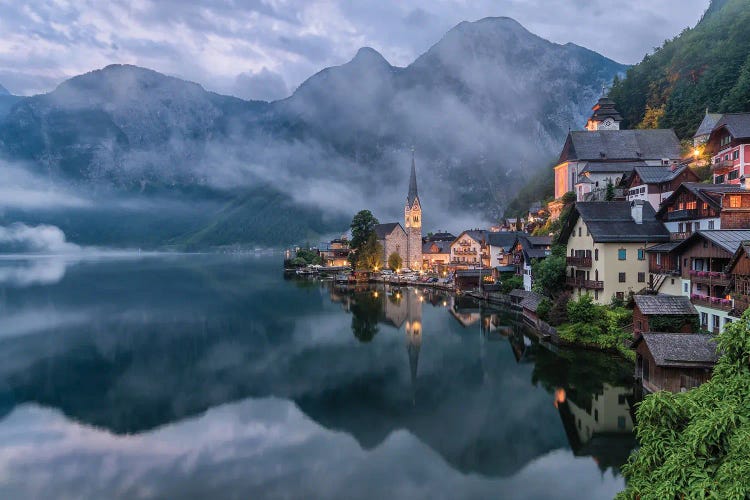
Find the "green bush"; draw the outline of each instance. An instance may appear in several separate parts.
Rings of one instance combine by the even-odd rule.
[[[518,275],[514,275],[509,277],[502,280],[501,285],[501,292],[506,294],[510,292],[515,289],[524,289],[523,277]]]
[[[552,303],[549,299],[545,298],[538,303],[537,309],[537,313],[538,317],[544,321],[547,321],[549,318],[549,313],[552,307]]]

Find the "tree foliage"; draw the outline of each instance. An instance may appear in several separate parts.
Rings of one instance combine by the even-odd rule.
[[[383,253],[383,247],[379,242],[374,231],[371,231],[364,245],[360,246],[356,253],[356,263],[355,265],[356,269],[370,271],[377,269],[381,264],[381,257]]]
[[[514,275],[502,279],[501,286],[501,292],[506,294],[516,289],[524,289],[523,277],[515,274]]]
[[[621,307],[603,306],[594,303],[590,295],[586,294],[581,296],[576,300],[570,300],[567,304],[568,323],[558,328],[561,338],[569,342],[580,344],[595,345],[605,349],[616,349],[629,359],[634,359],[634,354],[631,350],[624,348],[624,340],[631,336],[622,328],[632,322],[632,311]]]
[[[360,210],[353,218],[350,226],[352,235],[350,246],[352,249],[359,250],[367,241],[375,226],[379,224],[379,222],[369,210]]]
[[[392,252],[388,257],[388,265],[389,269],[396,271],[402,269],[403,262],[401,256],[396,252]]]
[[[667,41],[652,54],[646,55],[642,61],[628,70],[624,79],[615,81],[609,95],[615,102],[624,119],[623,126],[631,128],[674,128],[679,138],[692,137],[707,108],[714,112],[729,112],[750,111],[750,30],[746,29],[750,22],[750,11],[747,0],[713,0],[700,22],[693,29],[685,29],[676,37]]]
[[[552,298],[556,298],[565,289],[566,269],[566,261],[565,256],[557,255],[553,254],[541,260],[534,260],[532,263],[532,274],[534,278],[533,290],[546,296]]]
[[[647,396],[637,409],[637,436],[641,446],[630,458],[623,471],[628,481],[626,490],[618,495],[620,499],[711,498],[746,498],[750,497],[750,395],[750,310],[746,310],[740,320],[728,325],[716,340],[720,357],[711,380],[697,388],[684,393],[660,392]]]

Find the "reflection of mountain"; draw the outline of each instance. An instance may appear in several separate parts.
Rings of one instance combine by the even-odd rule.
[[[530,386],[533,364],[518,365],[505,342],[492,342],[461,327],[439,307],[421,307],[408,313],[401,332],[385,321],[390,301],[378,302],[378,333],[365,345],[352,336],[352,317],[327,299],[331,292],[320,288],[301,288],[279,279],[271,261],[210,256],[113,263],[81,264],[69,269],[62,282],[42,288],[7,288],[0,300],[5,311],[30,314],[51,303],[61,312],[82,314],[87,321],[26,330],[24,335],[0,340],[0,401],[6,412],[26,401],[58,408],[70,418],[120,433],[140,433],[202,412],[221,404],[251,397],[273,396],[294,401],[309,417],[328,428],[346,432],[366,448],[378,447],[393,431],[406,428],[457,470],[488,475],[509,475],[541,455],[567,446],[567,439],[548,390]]]

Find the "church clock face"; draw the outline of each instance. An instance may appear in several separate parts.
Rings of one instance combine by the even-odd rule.
[[[606,118],[602,123],[602,128],[607,129],[613,128],[612,127],[614,122],[613,121],[611,118]]]

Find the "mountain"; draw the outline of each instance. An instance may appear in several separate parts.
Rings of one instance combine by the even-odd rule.
[[[750,111],[750,30],[746,29],[750,21],[750,0],[712,0],[707,10],[696,26],[685,30],[628,70],[624,79],[615,82],[610,94],[624,118],[626,126],[674,128],[680,138],[692,137],[707,109],[713,112],[737,112]]]
[[[194,227],[178,237],[163,235],[162,242],[191,242],[196,245],[255,243],[270,231],[279,245],[326,231],[340,232],[355,210],[371,207],[381,219],[401,217],[410,148],[415,147],[427,226],[447,226],[462,215],[478,223],[500,216],[508,196],[553,155],[569,127],[580,127],[604,86],[626,67],[575,44],[559,45],[540,38],[510,18],[489,18],[457,25],[424,54],[405,68],[394,67],[374,49],[363,47],[349,63],[323,70],[304,81],[289,98],[271,103],[247,101],[206,91],[199,85],[135,66],[114,65],[67,80],[51,93],[22,99],[0,121],[0,155],[31,166],[36,174],[70,183],[78,190],[97,193],[104,199],[123,195],[152,202],[162,195],[188,203],[210,202],[214,208],[191,221]]]
[[[0,119],[7,114],[15,103],[22,99],[20,96],[16,96],[11,94],[7,89],[0,85]]]

